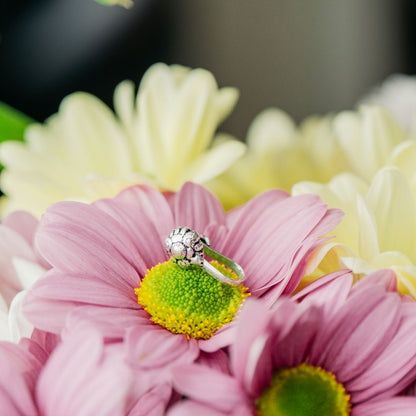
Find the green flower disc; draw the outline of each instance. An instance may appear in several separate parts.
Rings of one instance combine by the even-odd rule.
[[[257,399],[256,404],[257,408],[256,415],[261,416],[346,416],[350,414],[350,397],[346,392],[342,384],[338,383],[334,375],[321,368],[304,363],[296,367],[290,368],[283,368],[274,373],[270,386],[262,392],[261,396]]]
[[[205,271],[202,267],[195,265],[184,267],[179,266],[174,261],[170,260],[155,266],[149,270],[141,283],[140,288],[135,289],[139,304],[150,314],[153,322],[165,328],[174,334],[185,334],[188,338],[201,339],[208,339],[219,329],[232,320],[245,298],[249,296],[248,289],[243,285],[232,285],[220,282]],[[211,264],[229,278],[239,279],[234,273],[218,262],[212,260]]]

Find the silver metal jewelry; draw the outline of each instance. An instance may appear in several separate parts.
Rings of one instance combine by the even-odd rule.
[[[212,248],[210,246],[208,237],[198,233],[188,227],[178,227],[171,232],[165,241],[165,246],[168,253],[171,257],[179,266],[184,267],[191,265],[199,265],[208,273],[213,277],[224,283],[235,285],[241,284],[245,279],[245,275],[241,266],[229,258],[223,255]],[[238,279],[237,281],[226,276],[213,266],[209,262],[205,260],[204,255],[206,255],[212,259],[217,261],[233,271],[237,275]]]

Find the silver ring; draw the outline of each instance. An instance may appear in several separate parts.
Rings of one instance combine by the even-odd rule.
[[[165,246],[168,253],[171,257],[179,266],[184,267],[191,265],[199,265],[208,273],[213,277],[221,282],[233,285],[240,285],[245,279],[245,275],[241,266],[232,260],[211,248],[209,244],[209,240],[206,236],[198,234],[197,232],[187,227],[178,227],[171,232],[165,241]],[[205,260],[204,255],[206,255],[212,259],[217,261],[233,271],[239,279],[235,280],[227,277],[207,261]]]

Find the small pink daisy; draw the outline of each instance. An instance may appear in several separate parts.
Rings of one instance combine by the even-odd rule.
[[[230,347],[231,372],[194,364],[179,366],[174,369],[174,387],[189,399],[177,404],[169,416],[198,414],[202,415],[313,416],[336,416],[405,415],[416,414],[416,400],[397,396],[416,378],[416,303],[397,294],[395,290],[395,277],[391,271],[380,271],[366,278],[351,288],[353,277],[337,272],[318,281],[298,295],[298,302],[292,298],[281,299],[270,309],[259,299],[250,299],[245,303],[237,320],[235,340]]]
[[[41,347],[29,339],[24,339],[20,345],[4,342],[0,343],[0,407],[2,415],[13,416],[42,416],[91,415],[125,416],[131,400],[131,387],[133,383],[133,374],[125,364],[122,344],[105,345],[101,334],[94,329],[86,328],[73,333],[58,346],[49,357]]]
[[[25,338],[18,344],[0,342],[0,413],[9,416],[64,416],[68,415],[91,416],[100,415],[117,416],[164,416],[168,407],[180,397],[172,397],[172,389],[167,363],[170,358],[162,357],[167,348],[164,337],[150,338],[137,340],[132,333],[125,342],[107,343],[100,332],[83,319],[77,319],[65,331],[62,341],[38,330],[31,339]],[[188,364],[194,359],[188,354],[181,356],[183,349],[178,348],[175,352],[171,351],[170,356],[177,363]],[[152,365],[153,360],[159,360],[158,365]]]
[[[270,191],[255,198],[246,205],[226,213],[213,195],[201,186],[188,183],[176,194],[165,195],[150,187],[138,186],[127,189],[114,198],[101,200],[90,205],[73,202],[61,202],[51,207],[42,218],[36,241],[39,251],[53,267],[33,288],[25,306],[26,316],[41,330],[59,333],[74,316],[80,314],[94,322],[107,338],[122,338],[129,327],[136,327],[136,336],[163,328],[169,334],[179,335],[182,342],[195,343],[204,351],[214,351],[230,343],[234,317],[247,296],[262,298],[270,306],[282,295],[293,293],[302,276],[308,256],[322,241],[321,236],[329,232],[339,221],[342,214],[337,210],[329,210],[318,197],[311,195],[292,197],[281,191]],[[198,265],[186,268],[180,266],[168,257],[164,244],[165,238],[178,226],[187,227],[208,237],[212,248],[235,261],[244,269],[246,277],[244,284],[232,285],[218,281]],[[216,263],[216,267],[233,279],[233,273]]]

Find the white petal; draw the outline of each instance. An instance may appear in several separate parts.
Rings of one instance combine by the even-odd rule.
[[[27,293],[27,290],[18,293],[13,299],[11,303],[10,308],[8,322],[12,341],[17,343],[23,337],[30,337],[33,331],[34,327],[26,318],[23,314],[22,310],[24,299]]]
[[[0,341],[11,341],[12,339],[9,328],[8,313],[1,311],[0,312]]]
[[[46,273],[46,270],[37,263],[31,262],[22,258],[14,257],[12,261],[17,274],[17,276],[23,288],[27,289],[31,288],[34,283],[41,277]]]
[[[6,302],[0,292],[0,312],[2,312],[7,313],[8,311],[8,307]]]
[[[370,273],[375,270],[374,267],[369,264],[365,261],[359,258],[355,257],[342,257],[341,260],[344,265],[354,273],[359,275],[361,274],[365,275]]]

